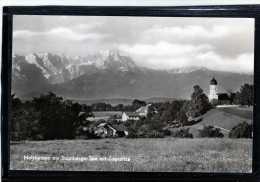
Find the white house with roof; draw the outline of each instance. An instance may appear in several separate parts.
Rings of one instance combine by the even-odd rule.
[[[139,117],[140,116],[146,117],[148,113],[148,110],[151,105],[152,104],[148,104],[145,106],[143,106],[136,110],[135,112],[138,113]]]
[[[146,106],[143,106],[139,108],[134,112],[124,112],[123,111],[121,120],[124,122],[128,120],[140,120],[140,117],[147,117],[149,106],[150,108],[151,104],[147,104]]]
[[[139,120],[140,120],[140,117],[137,113],[133,112],[123,112],[122,115],[121,120],[124,122],[128,120],[136,120],[134,121]]]

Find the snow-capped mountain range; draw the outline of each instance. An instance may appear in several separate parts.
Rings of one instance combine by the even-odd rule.
[[[97,71],[107,69],[120,71],[124,72],[132,70],[137,69],[137,65],[135,63],[130,57],[125,55],[118,50],[109,50],[105,51],[101,51],[97,53],[89,55],[85,57],[76,56],[74,57],[62,55],[53,54],[49,53],[37,53],[29,54],[24,56],[18,55],[13,56],[13,68],[14,74],[18,75],[21,69],[21,65],[26,64],[30,64],[34,65],[41,70],[44,77],[52,84],[65,82],[73,79],[85,74],[89,74]]]
[[[220,86],[226,89],[231,89],[235,91],[244,83],[253,83],[253,75],[210,70],[203,67],[187,67],[164,70],[158,70],[141,67],[135,64],[134,60],[129,56],[117,50],[108,50],[89,55],[82,57],[79,56],[73,57],[48,53],[35,53],[23,56],[17,55],[13,56],[12,79],[12,92],[23,98],[30,98],[39,94],[51,91],[59,95],[69,98],[93,99],[104,98],[141,98],[158,97],[181,98],[189,98],[193,87],[196,84],[200,85],[206,93],[208,93],[209,83],[213,76],[217,79]]]

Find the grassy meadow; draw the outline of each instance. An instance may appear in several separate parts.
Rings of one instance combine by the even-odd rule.
[[[232,139],[224,138],[220,139],[210,138],[183,139],[179,138],[141,139],[132,139],[118,138],[116,139],[82,140],[65,140],[43,141],[28,141],[21,143],[11,144],[10,153],[10,168],[18,170],[55,170],[78,171],[110,171],[165,172],[241,172],[246,173],[251,172],[252,160],[252,139]],[[122,158],[122,157],[130,159],[130,161],[106,161],[102,160],[72,161],[58,160],[38,161],[24,160],[24,155],[60,157],[62,156],[71,157],[87,157],[92,156],[99,157]]]

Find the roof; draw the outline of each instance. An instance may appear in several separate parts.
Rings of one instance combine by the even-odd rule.
[[[111,116],[110,117],[110,118],[115,119],[120,119],[122,116],[122,114],[116,114]]]
[[[137,113],[131,113],[126,115],[129,115],[127,116],[134,117],[139,117],[139,114]]]
[[[78,115],[79,117],[85,114],[85,112],[79,112]]]
[[[101,123],[96,127],[102,127],[107,125],[107,123]]]
[[[126,112],[124,113],[130,117],[138,117],[140,115],[138,113],[134,112]]]
[[[147,106],[143,106],[137,109],[136,112],[141,113],[143,113],[147,111],[147,109],[152,105],[150,104],[145,105]]]
[[[215,78],[213,77],[210,82],[211,85],[217,85],[217,82]]]
[[[142,113],[146,112],[147,108],[146,106],[143,106],[139,108],[136,110],[136,112],[141,113]]]

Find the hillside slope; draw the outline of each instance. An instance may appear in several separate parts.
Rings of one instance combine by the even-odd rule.
[[[252,124],[253,113],[252,110],[247,110],[247,113],[244,117],[234,112],[237,111],[239,112],[239,108],[232,108],[233,112],[230,112],[230,110],[226,110],[222,108],[215,108],[217,109],[212,109],[202,116],[202,121],[198,123],[191,126],[190,127],[190,132],[194,134],[195,136],[198,134],[198,130],[207,125],[211,125],[215,127],[220,128],[224,135],[227,136],[229,132],[232,128],[240,123],[244,122],[244,121],[250,124]],[[250,114],[250,112],[252,117],[250,118],[248,117]],[[244,109],[243,112],[246,112]]]

